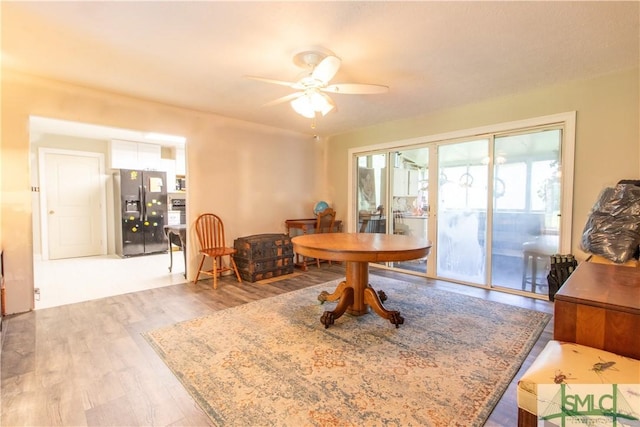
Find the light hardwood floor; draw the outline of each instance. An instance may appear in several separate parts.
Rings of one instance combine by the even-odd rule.
[[[176,284],[184,283],[184,260],[182,252],[174,252],[173,257],[173,267],[172,272],[168,272],[169,260],[169,254],[165,253],[151,255],[122,258],[116,255],[107,255],[42,261],[35,257],[34,262],[34,273],[35,287],[40,290],[35,300],[35,310],[69,304]],[[97,272],[108,272],[108,274],[97,274]]]
[[[211,280],[169,286],[52,308],[6,317],[3,323],[1,363],[1,426],[52,426],[56,425],[127,426],[141,425],[190,426],[211,425],[210,421],[178,381],[141,336],[142,332],[211,313],[215,311],[328,281],[344,275],[344,266],[323,264],[321,268],[311,267],[307,273],[269,284],[238,283],[231,277],[222,278],[216,291],[211,290]],[[500,302],[551,313],[554,305],[548,302],[437,281],[428,281],[423,278],[372,268],[372,273]],[[522,367],[496,407],[486,425],[510,427],[516,425],[515,383],[550,338],[553,326],[550,322]],[[381,319],[381,328],[391,326]]]

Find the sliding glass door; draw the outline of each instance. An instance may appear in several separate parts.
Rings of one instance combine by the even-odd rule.
[[[550,255],[559,252],[561,186],[560,158],[562,137],[562,130],[556,128],[495,137],[493,154],[494,185],[491,245],[491,283],[495,286],[544,294],[548,293],[546,275],[549,268]]]
[[[432,241],[432,251],[427,259],[385,264],[389,267],[451,281],[485,287],[495,287],[519,293],[531,293],[544,295],[548,293],[546,275],[549,269],[550,256],[560,252],[561,244],[570,242],[569,227],[563,240],[562,227],[571,224],[571,201],[566,199],[572,184],[563,182],[566,171],[571,178],[573,145],[566,149],[565,123],[558,122],[464,138],[446,139],[393,146],[372,152],[360,152],[355,155],[357,186],[357,224],[356,231],[364,233],[383,233],[425,237]],[[563,155],[570,152],[571,160],[563,163]]]
[[[560,153],[562,134],[560,129],[546,129],[461,142],[443,144],[438,147],[438,167],[439,173],[437,223],[437,276],[462,282],[544,294],[548,293],[546,276],[551,255],[558,252],[561,190],[560,179]]]
[[[438,146],[438,169],[439,173],[437,219],[437,273],[439,277],[477,284],[486,284],[485,267],[486,241],[485,237],[487,217],[489,140],[482,139],[465,142],[455,143]]]

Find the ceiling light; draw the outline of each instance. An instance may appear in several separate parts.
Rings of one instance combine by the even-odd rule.
[[[291,101],[292,108],[299,114],[307,118],[314,118],[317,112],[324,116],[335,108],[333,102],[326,94],[322,93],[316,89],[310,89],[305,92],[304,95],[298,97]]]
[[[145,139],[160,142],[183,144],[186,142],[186,138],[182,136],[171,135],[167,134],[155,133],[146,133],[144,136]]]

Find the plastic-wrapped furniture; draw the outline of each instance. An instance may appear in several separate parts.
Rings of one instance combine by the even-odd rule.
[[[640,181],[634,181],[622,180],[616,186],[604,189],[599,196],[591,211],[584,229],[580,247],[587,252],[603,257],[617,264],[622,264],[627,262],[637,255],[640,242]]]

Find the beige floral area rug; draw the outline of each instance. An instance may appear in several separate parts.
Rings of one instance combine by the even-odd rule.
[[[317,297],[321,290],[334,291],[336,281],[227,309],[147,333],[145,337],[217,426],[482,426],[514,376],[551,316],[547,314],[371,275],[372,287],[387,294],[386,308],[400,311],[406,322],[398,328],[373,313],[357,317],[345,314],[326,330],[320,322],[322,312],[335,308],[335,303],[319,304]]]

